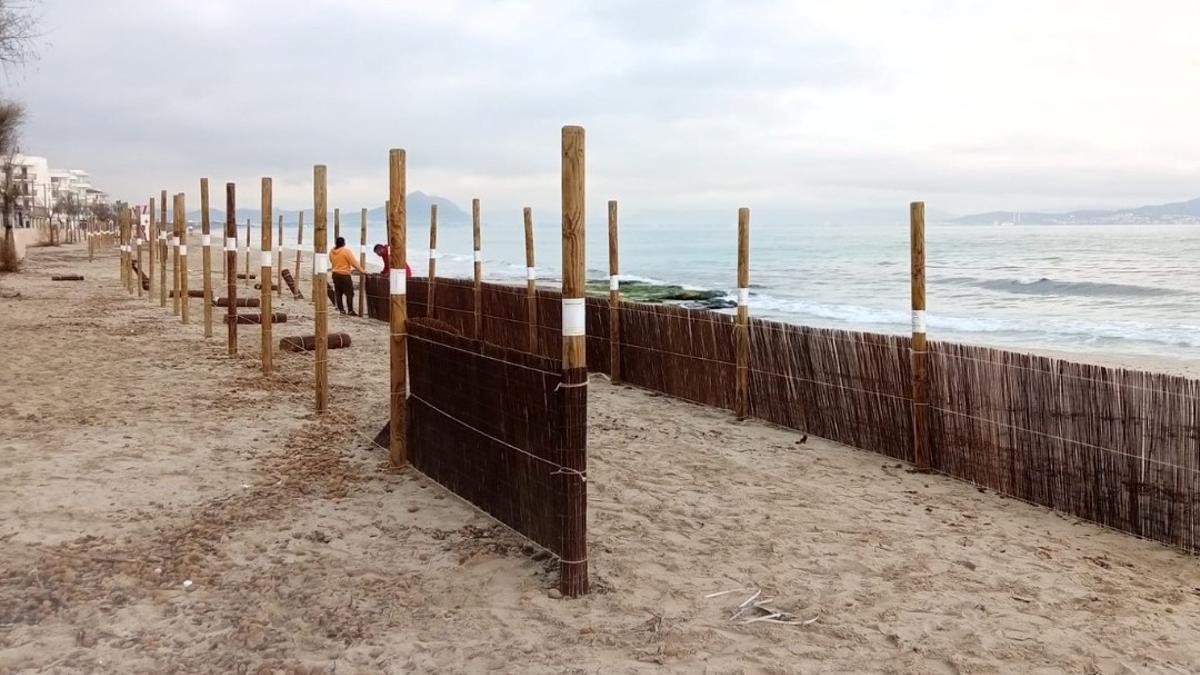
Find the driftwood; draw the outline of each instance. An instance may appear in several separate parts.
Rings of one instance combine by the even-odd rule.
[[[244,313],[236,315],[238,324],[261,324],[262,320],[262,313]],[[287,322],[287,313],[276,312],[270,314],[272,323],[283,323]],[[226,315],[225,319],[227,323],[230,317]]]
[[[238,297],[239,298],[235,298],[235,307],[259,307],[261,302],[259,298]],[[216,306],[221,307],[229,307],[229,299],[225,297],[216,298]]]
[[[144,272],[142,270],[138,261],[134,260],[130,262],[132,270],[137,273],[142,285],[142,289],[145,291],[150,291],[150,277]]]
[[[85,278],[81,275],[55,275],[51,277],[51,280],[56,281],[81,281]]]
[[[284,268],[281,272],[281,276],[291,292],[293,293],[294,299],[303,299],[304,297],[302,293],[298,288],[290,270]]]
[[[311,351],[316,349],[316,337],[312,335],[305,336],[296,336],[284,338],[279,341],[279,349],[295,352]],[[327,349],[333,349],[346,348],[351,346],[351,339],[348,333],[333,333],[328,335],[327,344]]]

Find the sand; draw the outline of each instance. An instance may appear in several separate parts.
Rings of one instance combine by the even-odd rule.
[[[333,415],[314,417],[310,355],[277,354],[278,375],[264,379],[257,366],[258,326],[242,326],[241,357],[226,356],[223,326],[207,342],[202,336],[200,302],[193,299],[191,325],[120,288],[113,255],[89,264],[84,246],[32,249],[24,273],[0,277],[1,302],[0,428],[0,672],[442,672],[597,673],[681,672],[1078,673],[1192,672],[1200,668],[1200,560],[940,477],[912,474],[892,460],[756,422],[736,423],[730,415],[593,379],[590,403],[590,530],[593,594],[578,600],[555,599],[555,563],[414,471],[391,471],[383,451],[368,441],[387,417],[386,325],[333,314],[331,329],[351,333],[354,347],[332,352]],[[730,621],[751,590],[809,624],[798,626]],[[289,323],[275,328],[276,337],[312,331],[309,302],[285,299]],[[51,273],[83,273],[83,283],[51,283]]]

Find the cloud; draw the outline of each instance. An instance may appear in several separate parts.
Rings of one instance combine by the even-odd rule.
[[[248,196],[265,174],[276,179],[276,203],[289,209],[310,206],[312,164],[329,165],[331,202],[346,208],[380,204],[386,194],[386,156],[390,146],[408,149],[410,186],[465,202],[476,195],[496,211],[557,208],[558,128],[576,122],[587,127],[590,201],[598,213],[607,198],[620,198],[628,214],[728,214],[744,204],[787,218],[841,209],[892,208],[920,198],[945,211],[1111,206],[1194,196],[1200,146],[1189,128],[1200,97],[1189,27],[1200,21],[1200,9],[1188,2],[1151,2],[1130,13],[1120,0],[1049,3],[837,2],[716,1],[614,2],[321,0],[309,3],[159,0],[46,0],[42,58],[4,93],[27,102],[31,118],[24,137],[27,150],[93,173],[96,182],[123,198],[139,201],[160,190],[195,192],[199,177],[237,181]]]

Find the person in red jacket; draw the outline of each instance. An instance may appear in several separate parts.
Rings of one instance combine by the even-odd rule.
[[[383,276],[388,276],[390,271],[390,246],[382,244],[376,244],[373,249],[376,254],[381,257],[383,264],[383,269],[380,274]],[[410,266],[406,262],[405,266],[406,278],[411,278],[413,274]]]

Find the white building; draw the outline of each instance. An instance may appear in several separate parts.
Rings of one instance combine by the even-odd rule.
[[[64,218],[67,204],[74,202],[83,207],[97,203],[106,203],[109,195],[91,185],[90,176],[87,172],[79,169],[67,170],[50,169],[46,157],[16,154],[12,161],[13,180],[17,186],[15,204],[17,225],[29,226],[36,220],[53,216],[60,219]]]

